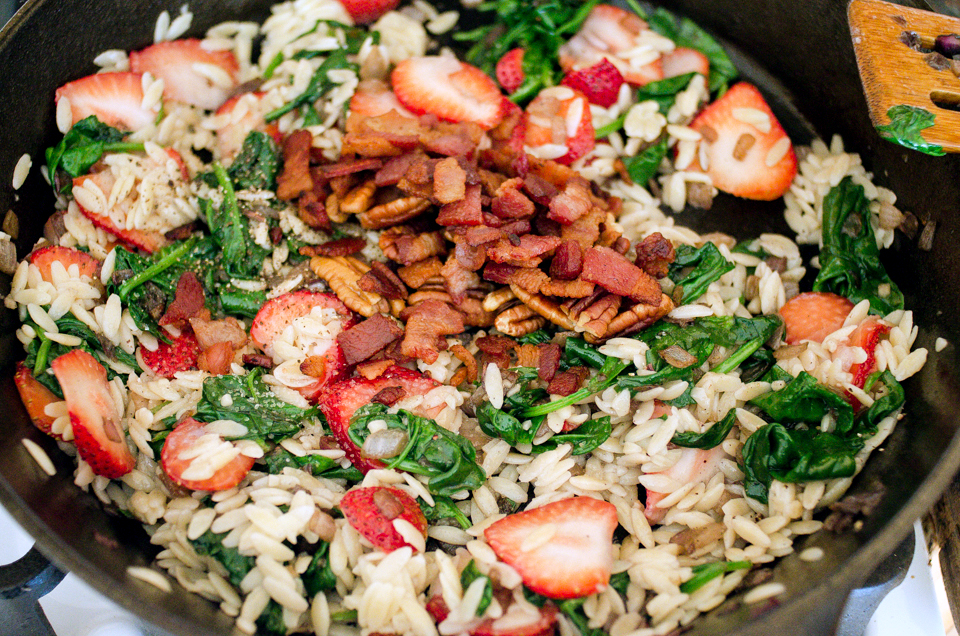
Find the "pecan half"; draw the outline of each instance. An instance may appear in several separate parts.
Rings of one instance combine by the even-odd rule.
[[[377,187],[374,179],[370,178],[348,192],[340,202],[339,209],[342,212],[348,214],[358,214],[367,211],[371,206]]]
[[[430,200],[412,195],[411,197],[402,197],[386,203],[375,206],[359,214],[358,217],[362,227],[366,229],[379,229],[398,224],[418,216],[431,205]]]
[[[376,313],[391,313],[397,316],[404,306],[403,300],[389,301],[376,293],[363,290],[359,286],[359,279],[370,270],[370,266],[354,257],[332,257],[316,256],[311,259],[310,266],[316,275],[326,281],[339,299],[352,310],[366,317],[370,317]]]
[[[548,321],[531,308],[524,304],[520,304],[499,313],[494,321],[494,325],[498,331],[513,337],[519,337],[533,332],[543,327]]]
[[[618,314],[607,326],[607,332],[597,339],[589,334],[584,338],[591,343],[596,343],[604,339],[620,335],[626,335],[640,330],[652,324],[673,310],[675,306],[671,298],[662,293],[660,303],[655,306],[643,304],[638,304]]]

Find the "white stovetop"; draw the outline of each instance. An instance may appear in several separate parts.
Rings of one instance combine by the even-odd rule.
[[[918,523],[914,559],[904,582],[886,597],[871,620],[864,636],[931,636],[958,635],[949,617],[942,585],[934,582],[939,580],[939,568],[931,566]],[[136,617],[105,598],[75,575],[68,573],[63,581],[50,593],[41,599],[40,603],[57,636],[154,636],[156,631]],[[0,543],[0,564],[10,563],[25,554],[34,542],[4,509],[0,506],[0,534],[5,540]],[[947,633],[944,627],[946,621],[951,630]]]

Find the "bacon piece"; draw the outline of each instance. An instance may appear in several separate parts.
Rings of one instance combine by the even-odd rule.
[[[273,368],[273,363],[270,357],[263,354],[244,354],[242,358],[243,363],[247,365],[256,366],[268,369]]]
[[[202,350],[223,342],[227,342],[235,349],[242,348],[247,341],[247,332],[242,323],[234,317],[228,317],[218,320],[208,320],[201,317],[195,317],[188,319]]]
[[[550,296],[557,296],[565,298],[581,298],[589,296],[595,291],[595,284],[586,281],[580,278],[570,281],[559,281],[548,279],[541,287],[541,293]]]
[[[383,263],[374,260],[371,264],[371,269],[361,276],[357,284],[361,290],[378,294],[390,300],[407,299],[408,293],[405,284],[392,270]]]
[[[505,336],[494,335],[492,336],[485,336],[477,339],[476,343],[478,347],[483,354],[480,367],[484,368],[491,362],[503,369],[513,367],[509,353],[517,347],[517,342],[512,339]]]
[[[537,365],[539,379],[545,382],[551,382],[554,378],[559,368],[562,353],[561,348],[558,344],[552,343],[539,345],[539,357]]]
[[[473,271],[479,270],[484,264],[486,260],[486,248],[482,246],[471,246],[462,241],[456,244],[455,253],[455,257],[460,264],[467,269]]]
[[[399,181],[406,173],[417,158],[417,153],[408,153],[389,159],[376,174],[374,180],[375,184],[379,187],[391,185],[396,185]]]
[[[498,284],[505,285],[509,285],[512,278],[520,268],[516,266],[496,263],[488,263],[484,269],[483,275],[483,279]]]
[[[519,238],[519,244],[514,244],[507,240],[502,239],[493,247],[487,249],[487,257],[494,262],[511,264],[523,267],[537,267],[544,256],[556,249],[562,241],[556,237],[544,237],[528,234]]]
[[[534,201],[543,205],[549,205],[550,201],[558,195],[559,191],[556,186],[535,174],[528,174],[523,179],[524,189],[527,193]]]
[[[669,271],[669,265],[676,259],[676,253],[673,244],[660,233],[656,232],[646,237],[637,244],[635,264],[642,270],[651,276],[658,279],[665,277]]]
[[[330,179],[360,172],[371,170],[379,170],[383,165],[383,160],[379,158],[367,158],[359,159],[347,158],[333,164],[321,165],[318,170],[320,175],[326,179]]]
[[[195,274],[190,271],[185,271],[178,280],[174,299],[167,308],[165,312],[158,322],[161,326],[178,324],[197,315],[204,307],[205,299],[203,287]]]
[[[550,276],[555,279],[562,280],[573,280],[580,276],[583,268],[583,258],[582,251],[579,244],[575,241],[571,240],[566,240],[556,250],[550,265]]]
[[[483,226],[479,226],[468,229],[462,233],[463,241],[470,246],[479,246],[488,244],[499,240],[503,234],[499,229],[493,227]]]
[[[388,386],[378,392],[370,398],[370,403],[379,403],[387,406],[391,406],[407,395],[406,390],[400,386]]]
[[[379,241],[379,245],[385,256],[404,265],[409,265],[436,255],[442,255],[446,253],[446,243],[440,232],[428,232],[416,235],[411,228],[404,226],[394,226],[381,233]]]
[[[427,300],[417,305],[408,309],[408,316],[404,338],[401,345],[401,353],[406,356],[422,360],[428,364],[435,363],[439,355],[438,341],[442,336],[462,333],[465,329],[462,314],[440,300]]]
[[[580,177],[575,177],[568,181],[560,194],[550,200],[547,218],[568,226],[588,212],[592,206],[588,181]]]
[[[424,285],[427,281],[436,276],[440,275],[443,266],[439,259],[435,256],[400,268],[397,273],[407,286],[413,289],[418,289]]]
[[[165,233],[164,237],[170,241],[178,241],[187,239],[195,232],[201,230],[203,225],[200,221],[196,220],[189,223],[177,227]]]
[[[517,356],[517,366],[522,367],[529,367],[534,368],[539,365],[541,350],[540,346],[533,344],[523,344],[516,348]]]
[[[365,239],[357,237],[346,237],[330,241],[317,245],[310,245],[299,248],[299,254],[306,256],[325,256],[329,257],[348,256],[360,252],[365,248],[367,243]]]
[[[589,377],[589,370],[581,366],[575,366],[563,372],[556,374],[548,385],[547,390],[551,395],[567,396],[577,391],[585,380]]]
[[[583,250],[588,250],[596,243],[600,236],[600,223],[605,219],[605,213],[597,207],[592,207],[589,212],[585,214],[569,225],[562,226],[560,234],[560,238],[564,241],[569,240],[573,240],[577,242]]]
[[[449,157],[436,164],[434,171],[434,188],[433,197],[438,203],[447,204],[464,199],[466,186],[466,173],[455,158]]]
[[[450,347],[451,353],[457,357],[463,364],[466,371],[466,375],[465,380],[471,383],[476,381],[478,377],[478,364],[474,355],[467,350],[462,344],[456,344]]]
[[[313,137],[309,130],[299,130],[288,135],[283,144],[283,153],[284,163],[282,172],[277,176],[277,198],[284,201],[296,198],[305,192],[313,191],[313,183],[309,169],[310,149]]]
[[[402,326],[395,320],[382,314],[374,314],[373,316],[337,334],[337,342],[342,350],[346,361],[348,365],[353,365],[370,358],[383,350],[386,346],[400,338],[404,333]]]
[[[473,271],[462,266],[455,256],[449,257],[441,270],[441,274],[445,282],[445,287],[455,305],[460,305],[466,297],[467,291],[480,286],[480,277]]]
[[[204,371],[216,376],[225,375],[231,372],[231,364],[234,357],[234,349],[228,341],[215,343],[215,344],[203,350],[199,355],[197,361],[197,365],[200,370]]]
[[[582,279],[595,283],[612,293],[630,298],[644,304],[655,305],[660,303],[661,290],[657,281],[614,250],[604,247],[593,247],[585,252]]]
[[[443,205],[437,217],[437,223],[444,226],[461,225],[477,226],[482,224],[483,218],[481,203],[481,187],[478,183],[465,186],[465,193],[461,199]]]
[[[478,171],[478,175],[479,181],[483,188],[483,193],[489,196],[493,197],[502,183],[509,178],[500,173],[481,168]]]
[[[314,190],[302,194],[297,201],[299,218],[311,228],[320,229],[328,232],[332,227],[330,218],[326,211],[325,198],[322,194]]]
[[[513,219],[526,218],[532,216],[535,210],[534,203],[520,191],[524,182],[518,178],[512,178],[502,183],[496,192],[495,197],[491,203],[491,210],[493,214],[502,219]]]
[[[357,373],[369,380],[375,379],[381,375],[389,368],[397,364],[393,359],[385,358],[386,359],[373,360],[360,363],[357,366]]]
[[[483,130],[478,126],[469,122],[456,123],[437,122],[424,130],[420,137],[420,142],[427,151],[434,153],[452,157],[464,157],[472,155],[475,151],[483,134]]]

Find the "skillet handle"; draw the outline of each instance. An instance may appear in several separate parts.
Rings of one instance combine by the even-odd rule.
[[[26,555],[11,564],[0,566],[0,636],[21,636],[28,634],[39,636],[54,636],[54,632],[39,603],[39,599],[53,589],[66,575],[46,559],[34,546]]]

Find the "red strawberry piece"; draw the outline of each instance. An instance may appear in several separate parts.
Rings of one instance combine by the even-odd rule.
[[[663,78],[662,63],[660,57],[640,68],[635,68],[621,55],[637,46],[637,37],[642,33],[649,30],[648,25],[633,12],[609,5],[601,4],[593,8],[578,32],[558,50],[559,62],[565,72],[591,67],[604,58],[619,69],[625,81],[637,87]]]
[[[71,82],[57,89],[55,98],[58,103],[63,97],[69,100],[71,107],[73,124],[94,114],[101,122],[124,131],[136,131],[153,122],[157,117],[157,111],[143,108],[142,103],[144,96],[141,81],[142,73],[118,72],[91,75]]]
[[[660,473],[669,477],[682,484],[693,483],[707,483],[720,469],[720,461],[729,455],[719,445],[713,448],[705,450],[690,448],[681,449],[680,459],[672,466]],[[669,493],[660,493],[647,489],[646,494],[645,509],[644,513],[648,521],[652,524],[660,523],[666,514],[667,510],[657,506],[658,502],[667,497]]]
[[[378,80],[364,80],[358,86],[350,102],[350,112],[367,117],[375,117],[383,115],[393,110],[404,116],[414,118],[415,116],[401,104],[393,90],[385,82]]]
[[[590,595],[603,590],[608,584],[613,563],[612,548],[612,535],[618,524],[616,509],[612,504],[587,497],[573,497],[548,504],[542,507],[510,515],[494,523],[485,530],[484,536],[498,557],[518,571],[527,587],[540,594],[554,599],[568,599]]]
[[[199,39],[183,39],[154,44],[140,51],[130,52],[129,57],[131,71],[139,73],[149,72],[154,76],[164,80],[164,97],[210,110],[218,109],[227,99],[238,84],[239,65],[233,53],[225,50],[206,50]],[[216,82],[210,78],[211,74],[223,78]],[[209,74],[197,69],[210,69]]]
[[[279,143],[282,139],[276,124],[267,124],[265,120],[265,113],[266,109],[262,101],[264,93],[258,92],[251,92],[231,97],[215,112],[218,119],[222,118],[226,122],[216,129],[216,146],[221,159],[232,159],[242,148],[244,142],[249,133],[253,131],[265,132],[273,137]]]
[[[399,0],[339,0],[356,24],[368,24],[374,22],[386,13],[396,8],[399,4]]]
[[[515,48],[503,55],[497,63],[495,67],[495,74],[498,81],[503,88],[507,93],[513,93],[523,84],[525,77],[522,65],[524,53],[523,48]]]
[[[300,290],[279,296],[268,301],[263,305],[255,317],[250,330],[250,335],[256,345],[270,355],[272,355],[272,343],[295,319],[308,315],[315,306],[333,309],[339,315],[342,330],[348,329],[357,322],[354,314],[334,295],[306,290]]]
[[[45,409],[47,405],[61,401],[58,397],[36,379],[28,367],[18,361],[14,377],[14,381],[27,412],[35,426],[43,432],[56,438],[61,439],[59,435],[52,433],[54,419],[45,413]]]
[[[549,144],[563,145],[568,148],[568,152],[554,161],[568,165],[588,153],[595,145],[595,135],[588,99],[581,93],[568,87],[552,87],[543,90],[527,107],[522,124],[514,131],[516,135],[523,135],[523,145],[533,148]]]
[[[701,144],[706,144],[707,169],[702,169],[696,157],[688,170],[706,172],[719,190],[747,199],[772,200],[779,198],[788,190],[797,172],[797,161],[792,144],[758,89],[752,85],[740,82],[729,89],[722,97],[705,108],[689,126],[704,135]]]
[[[506,624],[499,626],[500,619],[488,619],[484,621],[470,632],[471,636],[553,636],[556,632],[555,627],[557,623],[557,608],[552,604],[548,603],[541,607],[539,616],[527,623],[517,625],[513,616],[509,617]]]
[[[86,208],[78,202],[78,207],[81,213],[95,225],[119,238],[124,244],[137,248],[149,253],[155,252],[166,246],[169,242],[160,232],[122,228],[115,223],[109,216],[95,212]],[[112,189],[114,181],[113,177],[107,170],[102,172],[81,176],[73,179],[73,187],[81,187],[88,179],[95,183],[108,196]]]
[[[75,445],[81,458],[85,460],[96,474],[113,479],[119,478],[132,470],[136,462],[126,443],[125,436],[108,383],[106,370],[92,355],[81,349],[75,349],[53,360],[51,367],[62,389],[70,416]]]
[[[662,56],[662,68],[664,78],[676,77],[690,73],[699,73],[709,80],[709,71],[710,67],[709,60],[704,54],[697,50],[684,47],[678,47],[673,51]]]
[[[620,88],[624,82],[623,74],[610,61],[603,57],[598,63],[586,68],[568,73],[563,79],[561,84],[574,89],[585,95],[590,102],[605,108],[612,106],[617,100]]]
[[[351,526],[376,547],[388,553],[404,546],[416,547],[408,543],[395,528],[393,523],[395,519],[405,519],[426,537],[427,521],[417,502],[405,492],[399,489],[381,486],[353,489],[345,494],[339,504],[339,508]]]
[[[314,403],[324,387],[341,380],[349,373],[350,366],[341,347],[338,343],[334,343],[321,354],[313,356],[308,363],[311,368],[310,375],[317,378],[316,382],[305,387],[301,387],[297,390],[310,402]]]
[[[317,398],[317,404],[325,416],[331,431],[351,463],[364,473],[372,469],[383,468],[385,464],[379,460],[365,457],[361,454],[361,450],[350,438],[348,432],[351,420],[356,410],[370,402],[371,398],[384,389],[392,387],[401,387],[406,396],[423,395],[441,384],[416,371],[394,365],[374,379],[355,377],[329,385],[322,390]]]
[[[864,362],[854,364],[850,370],[853,377],[852,384],[859,388],[863,388],[869,375],[876,370],[876,348],[882,337],[890,332],[891,326],[875,316],[868,316],[849,337],[848,341],[851,346],[858,346],[864,349],[868,357]]]
[[[152,351],[142,346],[140,350],[140,355],[145,365],[160,377],[173,378],[175,373],[196,368],[197,362],[201,349],[196,337],[192,331],[182,331],[180,335],[170,343],[160,342],[156,350]]]
[[[397,65],[391,75],[391,83],[399,101],[413,113],[418,114],[431,113],[445,120],[455,122],[473,122],[488,130],[496,126],[503,116],[503,97],[496,83],[480,69],[448,56],[427,56],[405,59]]]
[[[28,258],[31,263],[37,266],[43,279],[48,282],[53,282],[51,267],[54,262],[60,262],[68,272],[71,265],[78,265],[79,275],[94,278],[99,277],[100,261],[86,253],[74,248],[57,246],[48,246],[39,249],[30,254]]]
[[[783,320],[786,332],[784,339],[787,344],[796,344],[804,340],[809,340],[820,343],[827,336],[842,327],[847,316],[854,306],[851,301],[839,295],[827,292],[805,292],[787,301],[779,311],[780,316]]]
[[[195,458],[192,452],[199,439],[208,434],[204,424],[190,417],[184,417],[166,438],[161,453],[161,466],[168,476],[176,483],[191,490],[212,491],[228,490],[239,484],[249,472],[255,462],[254,458],[239,454],[216,471],[211,477],[200,480],[184,479],[182,475],[191,465]]]

